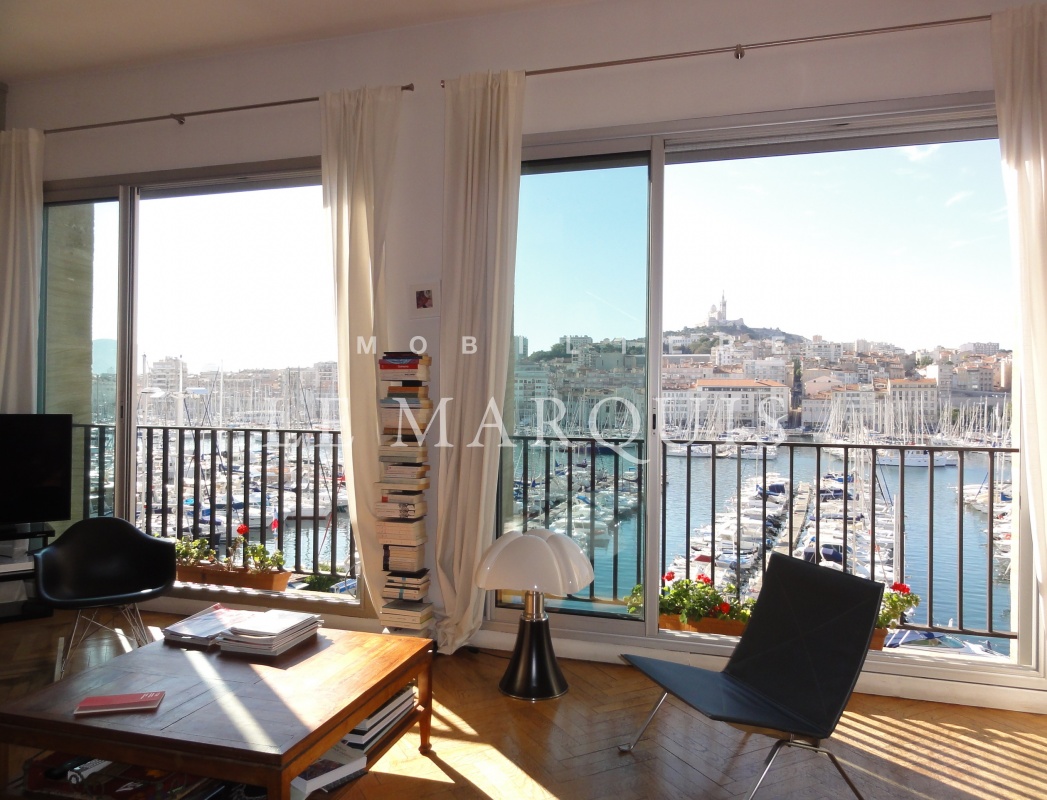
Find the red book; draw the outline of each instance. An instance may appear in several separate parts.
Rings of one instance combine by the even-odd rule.
[[[74,714],[78,715],[132,711],[148,711],[157,709],[165,695],[165,691],[154,691],[126,694],[90,696],[83,699],[74,710]]]

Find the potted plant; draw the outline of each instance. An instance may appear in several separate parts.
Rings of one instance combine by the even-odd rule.
[[[659,593],[659,624],[661,628],[738,635],[744,630],[755,601],[751,598],[740,601],[731,597],[737,593],[729,585],[724,592],[717,590],[711,579],[704,575],[698,575],[694,579],[682,578],[677,579],[674,572],[668,572],[663,577],[663,585]],[[634,612],[643,606],[643,585],[637,585],[625,599],[629,611]]]
[[[920,597],[912,593],[910,588],[907,584],[896,582],[884,592],[870,648],[880,650],[883,646],[888,629],[898,627],[907,621],[907,614],[920,604]]]
[[[196,539],[191,543],[182,545],[186,561],[179,560],[178,573],[179,580],[210,584],[280,591],[285,591],[291,574],[282,570],[284,560],[282,552],[278,550],[270,552],[264,544],[245,545],[245,537],[249,530],[246,524],[241,523],[227,550],[227,555],[223,561],[217,563],[215,551],[209,548],[206,539]],[[246,565],[241,564],[242,553],[246,553]],[[176,559],[179,552],[176,544]]]
[[[180,567],[191,567],[206,563],[210,563],[214,560],[216,553],[209,545],[208,540],[203,538],[191,539],[176,539],[175,548],[176,564]]]

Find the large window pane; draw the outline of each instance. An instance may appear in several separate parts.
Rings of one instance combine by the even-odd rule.
[[[290,570],[336,576],[355,570],[341,470],[333,290],[320,186],[303,186],[142,198],[139,217],[136,414],[139,452],[138,511],[141,527],[156,533],[208,538],[222,556],[238,530],[271,549],[280,548]]]
[[[645,436],[647,353],[648,169],[646,159],[616,159],[600,161],[526,164],[522,178],[514,319],[514,361],[506,419],[514,434],[515,449],[503,469],[503,530],[542,527],[565,533],[576,540],[594,563],[596,581],[579,596],[549,604],[559,608],[593,612],[622,613],[614,599],[630,591],[642,572],[647,445]]]
[[[1011,266],[998,146],[993,140],[677,164],[666,168],[663,392],[670,438],[666,470],[664,567],[678,576],[717,573],[718,582],[738,584],[743,594],[757,591],[763,554],[772,548],[839,565],[886,582],[905,582],[923,599],[908,621],[918,626],[984,632],[1011,632],[1010,540],[1010,453],[993,449],[1010,445],[1011,351],[1016,342],[1016,282]],[[765,494],[756,488],[783,483],[799,506],[768,524]],[[827,491],[826,473],[845,475],[850,484]],[[718,443],[720,459],[709,458],[709,445]],[[993,647],[1006,650],[1009,641],[993,639]]]

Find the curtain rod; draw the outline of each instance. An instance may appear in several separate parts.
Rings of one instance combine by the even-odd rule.
[[[127,125],[166,120],[174,120],[180,125],[184,125],[187,118],[201,116],[256,109],[268,108],[314,102],[318,102],[321,97],[311,97],[261,103],[188,112],[174,113],[163,115],[98,123],[44,130],[44,134],[53,134]],[[401,91],[414,91],[414,83],[400,86]]]
[[[742,59],[747,51],[751,50],[858,37],[871,35],[915,30],[961,24],[991,21],[991,15],[974,16],[851,31],[727,46],[657,55],[540,69],[526,70],[525,75],[529,77],[662,61],[716,54],[733,53],[736,59]],[[441,80],[441,87],[446,83]]]

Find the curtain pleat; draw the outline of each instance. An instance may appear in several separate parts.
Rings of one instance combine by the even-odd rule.
[[[447,81],[445,89],[444,234],[440,363],[441,398],[450,398],[451,413],[444,422],[450,447],[439,447],[439,483],[436,537],[436,568],[443,604],[437,614],[437,636],[440,652],[452,652],[467,642],[482,622],[484,592],[475,586],[474,574],[487,546],[493,541],[500,448],[503,444],[501,417],[509,366],[521,158],[522,118],[525,79],[523,73],[474,74]]]
[[[1018,361],[1020,382],[1021,408],[1018,434],[1022,455],[1023,492],[1021,498],[1031,526],[1034,571],[1039,591],[1041,620],[1047,618],[1045,603],[1047,572],[1047,167],[1047,4],[1014,8],[993,14],[991,22],[994,81],[1002,161],[1012,228],[1013,251],[1019,266],[1022,328]]]
[[[0,131],[0,413],[32,413],[36,411],[37,351],[42,264],[43,196],[43,133],[38,130]]]
[[[385,242],[402,92],[397,86],[327,93],[321,99],[321,150],[324,205],[329,215],[337,318],[340,421],[349,517],[362,560],[362,571],[373,607],[381,608],[382,548],[377,544],[374,512],[375,484],[379,479],[378,443],[379,434],[377,354],[388,342],[385,309]]]

